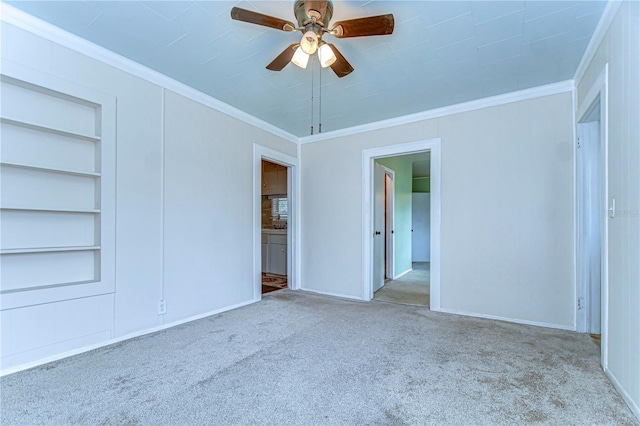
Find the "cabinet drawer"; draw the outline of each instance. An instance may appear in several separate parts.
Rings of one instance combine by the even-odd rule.
[[[287,244],[287,235],[269,235],[269,243],[272,244]]]

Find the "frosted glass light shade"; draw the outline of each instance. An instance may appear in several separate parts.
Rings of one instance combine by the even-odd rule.
[[[306,53],[310,55],[316,52],[318,48],[318,39],[316,34],[312,31],[307,31],[303,36],[301,40],[300,45],[301,49]]]
[[[309,57],[309,55],[302,50],[301,47],[298,47],[295,52],[291,60],[291,62],[300,67],[304,69],[306,68],[308,63]]]
[[[325,68],[333,64],[337,59],[333,51],[329,45],[323,44],[318,51],[318,55],[321,66]]]

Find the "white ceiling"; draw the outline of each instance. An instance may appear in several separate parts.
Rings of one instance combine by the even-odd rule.
[[[356,70],[340,80],[329,68],[322,71],[322,131],[326,132],[564,80],[572,78],[606,4],[598,1],[343,1],[335,0],[333,21],[389,13],[395,15],[395,30],[393,35],[331,40]],[[319,67],[315,59],[305,71],[290,63],[282,72],[267,71],[264,67],[288,45],[299,41],[301,33],[289,33],[231,20],[230,9],[236,6],[294,21],[293,0],[279,1],[120,1],[109,2],[52,1],[6,2],[13,6],[186,84],[297,136],[306,136],[310,134],[312,67],[315,78],[314,128],[318,131]]]

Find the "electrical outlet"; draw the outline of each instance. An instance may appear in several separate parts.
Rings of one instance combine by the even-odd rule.
[[[166,314],[166,309],[167,311],[165,300],[160,300],[158,304],[158,315],[162,315]]]

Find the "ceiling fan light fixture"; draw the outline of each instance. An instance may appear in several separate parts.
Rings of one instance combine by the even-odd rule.
[[[308,63],[309,57],[309,55],[303,51],[303,50],[300,45],[296,50],[291,60],[291,62],[300,67],[304,69],[306,69]]]
[[[321,66],[325,68],[332,65],[337,59],[333,51],[330,46],[326,44],[322,44],[318,50],[318,56]]]
[[[300,46],[304,53],[309,54],[309,55],[313,54],[317,51],[318,47],[318,37],[314,31],[307,31],[303,36],[300,43]]]

